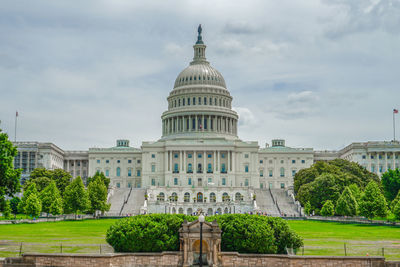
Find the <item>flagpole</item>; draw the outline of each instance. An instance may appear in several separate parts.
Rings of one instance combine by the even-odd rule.
[[[17,134],[17,122],[18,112],[16,112],[15,117],[15,135],[14,142],[16,142]]]
[[[395,136],[395,113],[393,110],[393,132],[394,136],[393,140],[396,141]]]

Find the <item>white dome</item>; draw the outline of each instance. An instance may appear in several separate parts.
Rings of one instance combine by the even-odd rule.
[[[176,79],[174,89],[181,86],[194,85],[202,84],[209,85],[214,85],[222,87],[226,89],[225,81],[223,77],[219,71],[210,66],[208,62],[201,62],[203,63],[191,64],[181,72]]]

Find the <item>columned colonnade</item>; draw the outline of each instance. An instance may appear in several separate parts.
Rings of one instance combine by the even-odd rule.
[[[163,135],[168,135],[176,133],[181,133],[194,131],[211,132],[217,132],[226,133],[234,135],[237,135],[237,120],[233,118],[227,116],[209,115],[184,115],[182,116],[176,116],[164,119],[162,127],[163,127]]]

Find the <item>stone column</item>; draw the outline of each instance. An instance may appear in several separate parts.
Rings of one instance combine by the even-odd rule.
[[[215,174],[217,169],[216,168],[216,152],[214,149],[213,154],[213,171]]]
[[[216,158],[217,162],[216,169],[219,173],[220,171],[220,152],[218,149],[217,154],[217,160]]]
[[[180,159],[180,165],[179,169],[182,173],[183,169],[183,165],[182,154],[183,154],[181,150],[179,155]]]
[[[368,170],[371,171],[372,171],[371,168],[372,168],[371,157],[371,153],[367,153],[368,161]]]
[[[235,151],[232,151],[232,172],[235,173],[235,159],[236,161]]]
[[[203,151],[203,173],[206,173],[206,151]]]
[[[186,172],[186,152],[187,151],[183,150],[183,167],[182,165],[183,169],[182,168],[183,172]]]
[[[196,114],[195,119],[195,131],[198,131],[198,117]]]
[[[392,157],[393,155],[393,165],[392,169],[394,170],[396,168],[395,161],[395,153],[394,151]]]
[[[193,167],[192,171],[193,169],[193,174],[197,173],[197,157],[196,150],[194,150],[193,153]]]
[[[172,171],[172,158],[173,154],[172,156],[172,151],[169,151],[169,165],[168,169],[171,173]]]
[[[380,177],[380,166],[379,168],[380,164],[379,155],[380,154],[376,153],[377,161],[377,173]]]
[[[168,170],[168,153],[167,149],[164,153],[164,171],[167,172]]]
[[[385,157],[385,171],[389,170],[388,169],[388,163],[387,156],[388,156],[387,152],[384,153]]]

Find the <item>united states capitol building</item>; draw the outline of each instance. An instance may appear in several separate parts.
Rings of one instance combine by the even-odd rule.
[[[102,172],[111,179],[108,200],[112,204],[110,214],[167,213],[179,213],[190,214],[200,208],[208,214],[223,213],[239,213],[259,211],[274,215],[286,214],[291,215],[299,215],[300,208],[293,198],[293,177],[299,170],[310,167],[316,161],[324,161],[341,158],[356,162],[379,175],[387,170],[399,167],[400,145],[398,141],[387,141],[353,143],[338,151],[316,151],[312,148],[294,148],[285,146],[285,140],[277,139],[261,148],[258,142],[242,141],[238,135],[238,115],[232,108],[233,99],[220,72],[211,66],[206,57],[206,48],[199,28],[198,38],[194,46],[194,59],[177,77],[173,89],[167,98],[168,108],[162,115],[162,137],[156,142],[143,142],[140,148],[129,147],[129,140],[117,140],[114,148],[90,148],[86,151],[65,151],[51,143],[27,142],[16,142],[18,149],[18,155],[15,159],[15,168],[23,168],[23,178],[27,179],[34,168],[43,167],[50,169],[60,168],[70,172],[73,177],[81,176],[84,180],[98,172]]]

